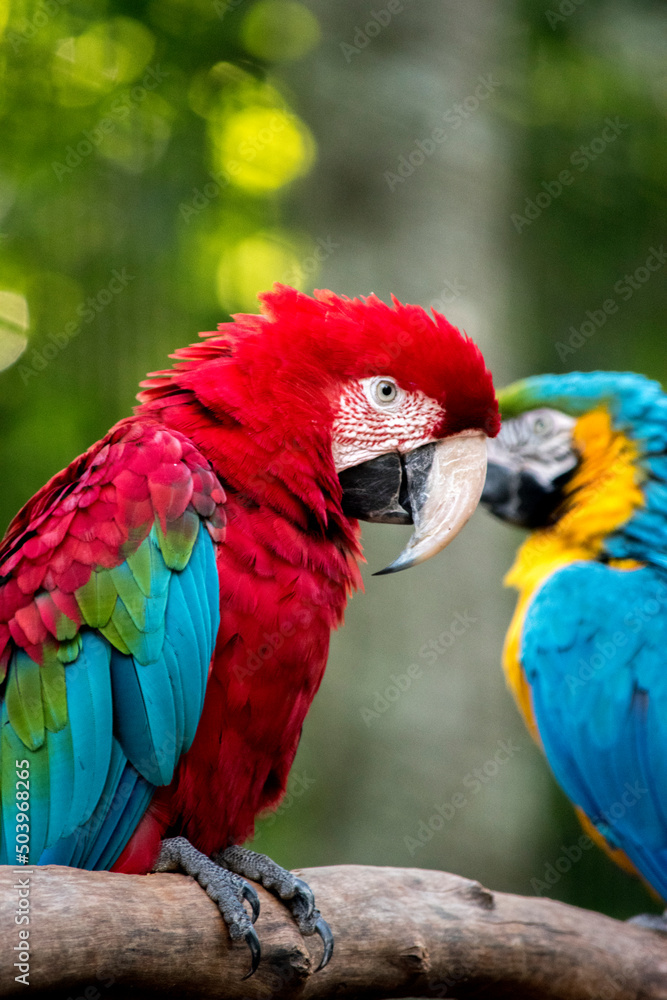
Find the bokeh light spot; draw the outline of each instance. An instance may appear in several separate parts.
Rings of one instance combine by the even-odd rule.
[[[66,106],[84,106],[94,102],[120,85],[135,80],[146,66],[153,55],[155,40],[149,29],[131,18],[119,17],[105,22],[98,22],[79,36],[61,39],[56,46],[53,67],[53,77],[60,103]]]
[[[242,240],[225,251],[219,262],[217,270],[217,297],[222,307],[229,312],[240,311],[256,312],[258,293],[271,287],[275,281],[284,281],[298,269],[298,256],[279,234],[256,234]]]
[[[25,297],[17,293],[8,291],[0,291],[0,370],[6,369],[18,359],[26,348],[28,341],[26,332],[29,326],[29,316],[28,305]]]
[[[10,10],[10,0],[0,0],[0,37],[3,34],[8,22]]]
[[[243,88],[249,91],[257,89],[258,83],[247,71],[231,62],[221,61],[204,71],[200,72],[193,77],[188,93],[188,101],[190,106],[195,113],[204,118],[214,117],[224,105],[226,97]]]
[[[315,141],[306,126],[292,113],[283,109],[252,106],[230,115],[222,121],[220,131],[213,135],[217,146],[218,160],[217,166],[228,174],[232,183],[249,191],[261,192],[275,190],[308,172],[315,158]]]
[[[287,61],[301,58],[320,42],[320,29],[318,20],[312,12],[296,0],[261,0],[251,8],[244,20],[241,33],[241,39],[247,51],[259,58],[269,61]]]
[[[139,173],[159,162],[167,147],[171,134],[171,121],[174,116],[174,109],[161,98],[139,86],[132,88],[126,96],[126,116],[113,119],[113,128],[105,137],[97,149],[98,154],[130,173]]]

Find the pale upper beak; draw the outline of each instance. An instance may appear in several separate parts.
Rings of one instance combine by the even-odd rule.
[[[403,552],[388,566],[375,575],[397,572],[430,558],[449,544],[466,523],[478,504],[485,482],[487,458],[486,435],[479,430],[468,430],[422,446],[406,454],[392,452],[343,471],[338,475],[343,487],[343,509],[349,516],[371,521],[390,523],[414,523],[415,530]]]

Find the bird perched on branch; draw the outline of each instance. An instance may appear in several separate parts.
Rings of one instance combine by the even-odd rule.
[[[252,834],[257,812],[276,806],[284,792],[304,719],[324,672],[331,630],[341,623],[347,596],[360,584],[358,518],[416,525],[406,549],[384,572],[400,570],[430,557],[455,537],[478,503],[486,468],[486,436],[496,434],[499,420],[492,379],[476,346],[438,314],[372,297],[352,301],[321,291],[312,298],[277,285],[262,299],[262,315],[239,315],[199,342],[176,352],[174,367],[147,377],[136,410],[38,492],[14,519],[0,548],[0,665],[2,669],[2,863],[58,864],[135,873],[179,869],[194,876],[218,904],[233,939],[246,938],[255,969],[261,950],[243,899],[258,913],[258,897],[245,878],[258,880],[286,901],[302,932],[322,935],[327,961],[334,943],[306,885],[268,859],[238,846]]]
[[[666,900],[667,892],[667,397],[658,384],[633,373],[594,372],[532,377],[498,393],[504,425],[497,439],[489,442],[489,464],[482,502],[501,519],[532,529],[505,581],[519,591],[518,603],[505,643],[504,666],[508,682],[529,728],[541,744],[557,780],[576,807],[588,832],[620,865],[639,873]]]

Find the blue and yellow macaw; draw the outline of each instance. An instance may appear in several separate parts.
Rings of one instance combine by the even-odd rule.
[[[588,832],[622,866],[637,871],[662,898],[667,900],[667,396],[657,383],[632,373],[595,372],[538,376],[516,383],[498,394],[504,423],[497,440],[489,442],[489,466],[482,503],[502,519],[532,529],[505,581],[520,593],[505,645],[504,664],[507,680],[531,732],[541,744],[556,778],[576,807]]]

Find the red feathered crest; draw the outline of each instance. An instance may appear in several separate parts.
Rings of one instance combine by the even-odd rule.
[[[392,375],[407,391],[420,390],[444,405],[448,415],[443,434],[477,426],[493,437],[499,428],[498,409],[491,376],[475,343],[434,310],[432,316],[419,306],[404,305],[394,298],[390,307],[374,295],[352,300],[323,289],[310,296],[278,283],[260,297],[262,315],[236,314],[231,322],[221,324],[216,332],[201,333],[202,341],[174,352],[174,369],[156,372],[143,383],[139,401],[149,405],[163,397],[187,388],[210,399],[224,367],[225,412],[236,402],[247,404],[247,394],[240,383],[251,384],[253,403],[259,415],[265,401],[271,408],[283,402],[294,408],[296,386],[303,401],[308,402],[323,388],[339,389],[342,382],[374,375]],[[229,365],[235,368],[238,378],[230,378]]]

